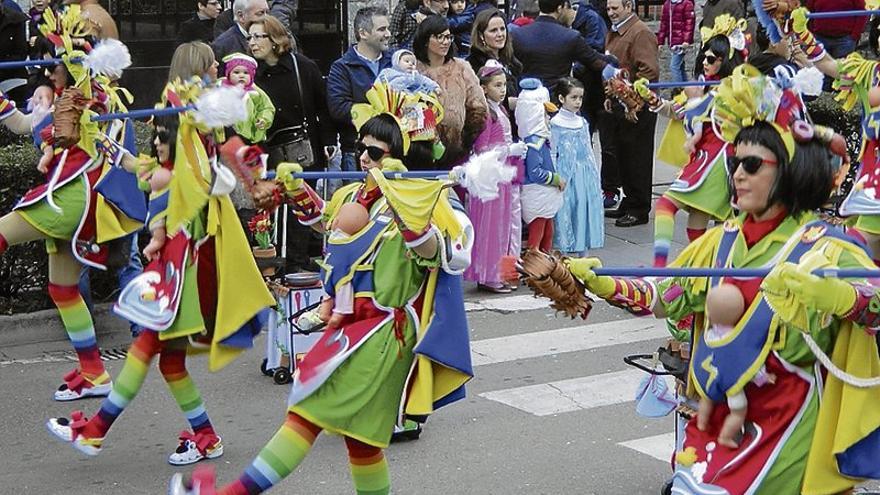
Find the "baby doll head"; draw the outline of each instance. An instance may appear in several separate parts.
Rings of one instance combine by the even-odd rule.
[[[52,105],[54,101],[55,95],[54,89],[48,85],[39,85],[34,91],[32,96],[29,101],[29,108],[32,112],[35,109],[49,109]]]
[[[728,327],[733,327],[740,321],[745,309],[743,296],[739,288],[731,284],[722,283],[709,291],[706,297],[706,309],[708,317],[713,325]]]
[[[416,57],[412,51],[405,49],[398,49],[392,56],[392,64],[394,68],[404,72],[412,72],[416,70]]]
[[[225,65],[226,77],[225,84],[231,86],[235,85],[241,87],[247,91],[252,87],[256,71],[257,65],[256,60],[247,55],[239,53],[235,53],[228,56],[223,59]]]
[[[332,230],[339,230],[350,236],[355,234],[365,227],[369,222],[369,214],[366,208],[359,203],[354,202],[348,203],[341,206],[331,225]]]
[[[871,108],[875,108],[880,106],[880,87],[875,86],[871,88],[868,92],[868,101]]]
[[[701,97],[704,95],[704,88],[697,86],[688,86],[683,88],[683,92],[689,99]]]

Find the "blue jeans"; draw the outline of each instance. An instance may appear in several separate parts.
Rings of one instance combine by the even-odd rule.
[[[143,266],[139,257],[138,240],[138,233],[136,232],[130,235],[131,241],[128,262],[122,267],[117,270],[118,288],[122,289],[137,276],[143,272]],[[91,313],[93,307],[90,283],[90,267],[83,266],[80,276],[79,285],[79,291]],[[130,329],[133,337],[137,337],[140,333],[142,328],[134,323],[130,323]]]
[[[680,82],[687,81],[688,79],[685,66],[685,50],[682,48],[671,48],[670,67],[671,74],[670,79],[673,82]]]
[[[830,37],[815,35],[815,38],[822,43],[825,49],[831,57],[840,59],[855,51],[856,45],[856,41],[851,36],[847,35],[836,37]]]

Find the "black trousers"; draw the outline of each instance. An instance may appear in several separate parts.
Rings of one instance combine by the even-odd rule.
[[[657,115],[646,109],[638,113],[638,122],[634,123],[627,120],[622,112],[616,111],[609,113],[603,110],[599,119],[599,127],[602,155],[601,179],[603,191],[615,192],[621,186],[625,196],[619,207],[627,213],[637,216],[646,216],[651,209],[654,156],[654,135]]]

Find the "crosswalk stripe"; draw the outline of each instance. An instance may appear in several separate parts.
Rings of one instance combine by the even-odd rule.
[[[471,343],[472,361],[475,366],[486,365],[556,354],[582,351],[597,348],[656,339],[668,336],[664,321],[652,318],[630,318],[623,320],[613,321],[567,328],[519,334],[496,338],[478,340]]]
[[[538,298],[530,294],[520,295],[479,300],[475,301],[465,302],[465,310],[469,312],[490,310],[493,311],[510,312],[527,311],[550,308],[550,302],[548,299]]]
[[[482,393],[480,396],[521,410],[537,416],[545,416],[623,403],[633,401],[636,388],[646,375],[642,372],[635,370],[620,371],[540,384]]]
[[[671,432],[658,435],[618,443],[618,445],[631,449],[664,462],[670,462],[671,457],[675,444],[675,434]]]

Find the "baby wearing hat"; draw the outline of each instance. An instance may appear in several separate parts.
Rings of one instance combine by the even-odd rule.
[[[377,79],[379,81],[384,82],[397,91],[410,94],[419,93],[435,93],[439,95],[441,92],[439,85],[431,79],[419,73],[416,69],[416,58],[412,51],[405,49],[398,49],[392,56],[392,66],[381,71]]]
[[[250,144],[259,143],[266,140],[266,132],[272,125],[276,109],[267,94],[254,83],[257,64],[256,60],[249,56],[241,53],[233,53],[223,59],[227,76],[222,80],[222,84],[228,86],[238,86],[245,91],[247,99],[248,118],[234,126],[235,132]]]

